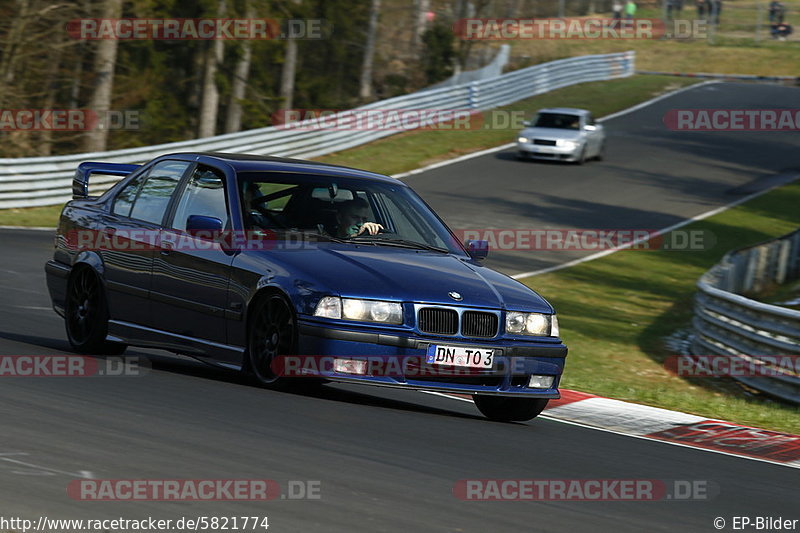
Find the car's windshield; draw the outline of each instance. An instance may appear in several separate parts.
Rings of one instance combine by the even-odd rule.
[[[580,119],[578,115],[557,113],[539,113],[536,118],[533,125],[536,127],[549,128],[579,130]]]
[[[320,235],[337,241],[359,243],[371,242],[378,245],[432,248],[463,254],[463,250],[446,227],[415,193],[402,184],[334,176],[304,175],[261,172],[245,172],[238,175],[238,188],[242,201],[244,222],[247,230],[296,231]]]

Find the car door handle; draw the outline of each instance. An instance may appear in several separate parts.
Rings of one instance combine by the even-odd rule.
[[[175,246],[175,242],[171,240],[162,238],[161,242],[160,251],[161,255],[169,255],[173,250]]]

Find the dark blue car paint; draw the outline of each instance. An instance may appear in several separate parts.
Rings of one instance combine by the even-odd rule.
[[[103,282],[110,309],[109,339],[133,345],[163,348],[234,368],[242,366],[247,336],[248,312],[256,295],[263,291],[278,291],[290,300],[298,328],[298,353],[317,355],[423,356],[429,344],[484,346],[503,351],[491,386],[396,377],[365,377],[330,375],[332,379],[434,390],[547,398],[558,398],[557,383],[563,370],[566,348],[558,338],[505,335],[504,328],[506,311],[553,313],[553,308],[538,294],[517,281],[481,265],[464,250],[446,254],[422,250],[318,241],[313,248],[276,247],[270,250],[208,249],[166,253],[157,250],[72,252],[62,236],[78,230],[107,231],[144,228],[163,232],[158,224],[148,224],[114,215],[110,209],[116,193],[130,180],[162,160],[187,161],[216,168],[225,175],[232,230],[243,230],[242,211],[236,185],[237,172],[261,172],[323,175],[386,181],[406,187],[392,178],[358,170],[301,161],[272,158],[187,153],[166,155],[138,168],[99,198],[76,199],[66,205],[62,213],[54,257],[46,267],[48,285],[55,310],[63,315],[66,286],[70,270],[81,264],[92,268]],[[414,303],[455,306],[499,311],[501,329],[494,339],[423,335],[416,327]],[[330,295],[403,302],[404,322],[401,326],[314,317],[313,312],[321,297]],[[545,374],[557,376],[552,390],[526,389],[509,369],[524,369],[524,374]],[[455,303],[447,292],[458,291],[464,299]],[[83,191],[90,172],[84,172]]]

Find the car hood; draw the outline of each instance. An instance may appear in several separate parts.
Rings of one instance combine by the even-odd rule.
[[[271,259],[283,262],[287,272],[295,273],[293,284],[307,287],[316,293],[324,292],[344,296],[490,308],[502,308],[535,312],[552,313],[552,307],[539,295],[519,282],[468,259],[449,254],[372,245],[358,246],[325,243],[314,250],[288,251],[273,255]],[[463,299],[456,300],[449,296],[450,291],[459,293]]]
[[[531,139],[534,138],[550,139],[557,140],[578,140],[581,136],[581,131],[577,130],[573,130],[553,128],[544,128],[532,127],[522,130],[520,135]]]

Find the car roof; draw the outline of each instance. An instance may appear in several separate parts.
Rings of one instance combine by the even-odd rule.
[[[342,176],[377,181],[387,181],[395,183],[402,183],[392,177],[359,169],[319,162],[265,155],[215,152],[181,152],[164,155],[160,157],[165,159],[174,158],[210,163],[216,162],[226,164],[237,172],[253,172],[264,171]]]
[[[542,113],[558,113],[571,114],[582,115],[591,113],[588,110],[576,108],[557,107],[555,108],[549,108],[541,109],[537,112]]]

